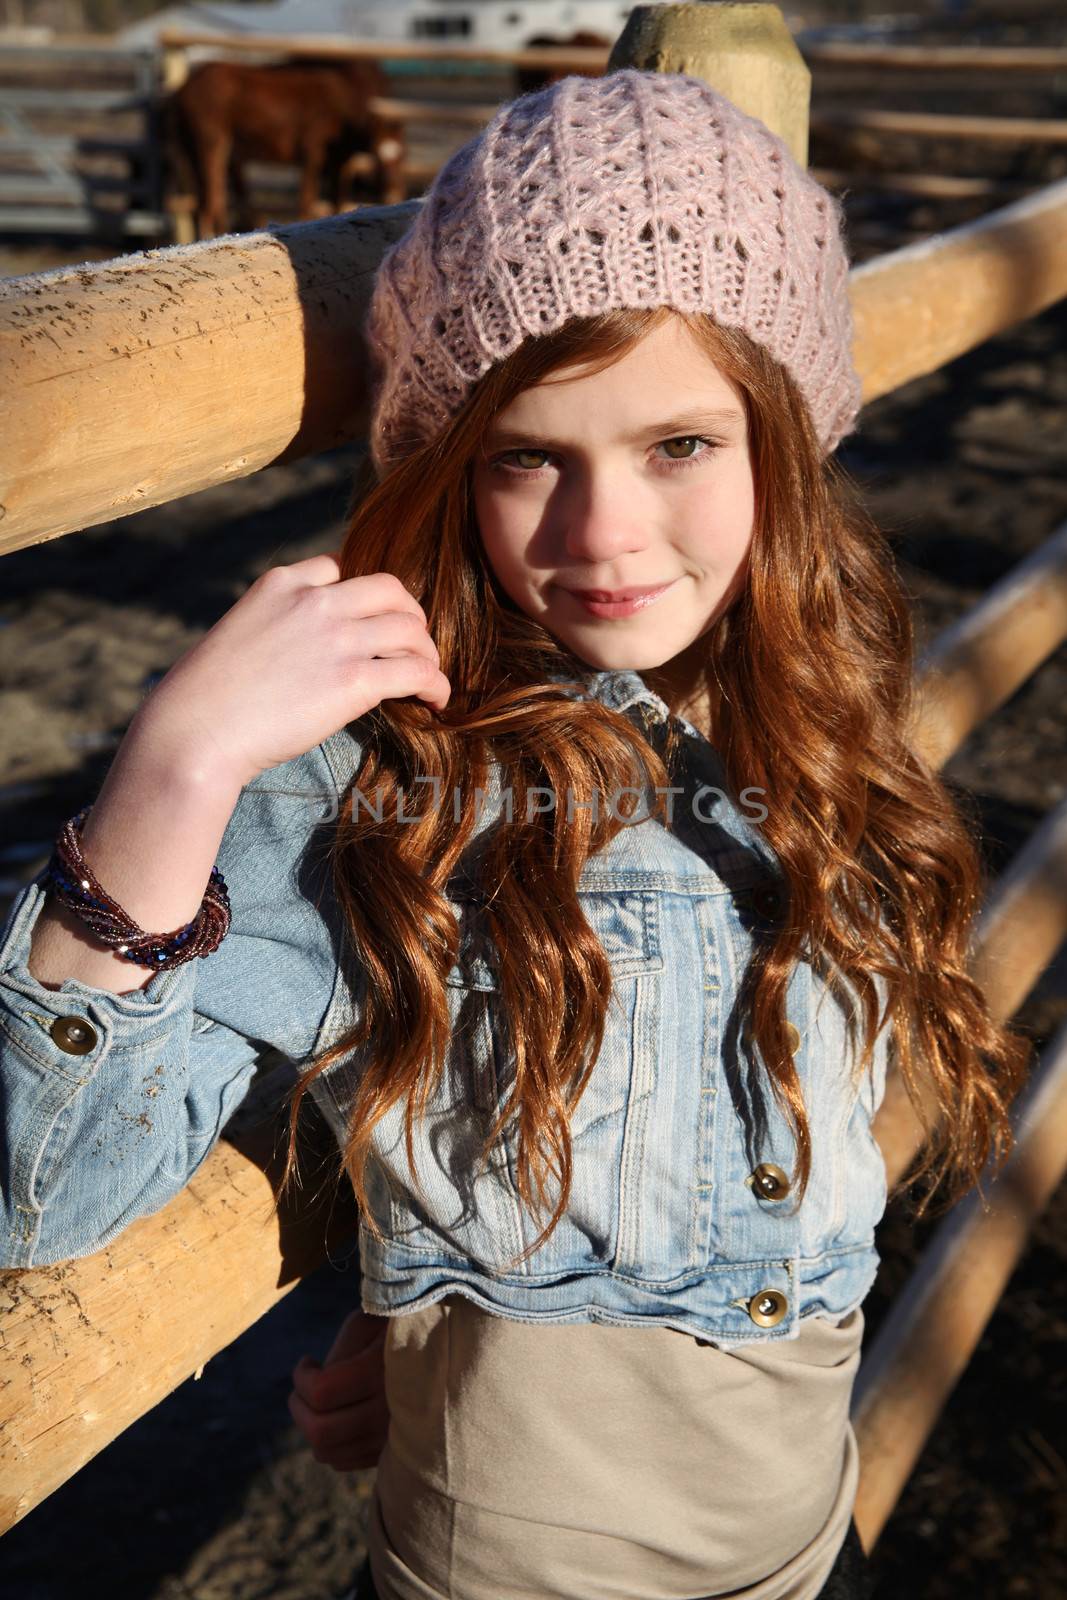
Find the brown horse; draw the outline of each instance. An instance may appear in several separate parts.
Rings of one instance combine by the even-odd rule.
[[[343,191],[353,157],[363,153],[372,156],[372,189],[383,204],[405,199],[403,172],[406,150],[403,127],[376,114],[371,101],[388,93],[388,80],[377,61],[363,60],[317,60],[266,65],[211,61],[197,68],[164,105],[164,127],[172,170],[183,171],[196,196],[197,233],[202,239],[228,231],[230,189],[246,209],[247,196],[241,166],[250,159],[300,166],[299,217],[315,216],[324,182],[331,209],[340,210],[347,199]]]
[[[565,39],[543,35],[532,38],[525,42],[524,48],[535,48],[545,46],[584,48],[610,46],[613,40],[590,31],[578,31]],[[545,86],[570,74],[570,69],[550,68],[518,67],[516,71],[517,93],[523,94]]]

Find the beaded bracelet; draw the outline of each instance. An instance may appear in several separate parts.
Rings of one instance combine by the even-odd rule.
[[[80,829],[92,806],[87,805],[60,828],[47,870],[46,886],[51,888],[56,900],[78,915],[96,937],[127,961],[164,970],[216,950],[229,928],[231,917],[229,897],[224,878],[214,867],[199,910],[194,920],[170,934],[150,934],[141,929],[101,887],[85,860],[81,846]]]

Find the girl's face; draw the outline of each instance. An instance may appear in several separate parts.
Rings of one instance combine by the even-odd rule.
[[[736,595],[744,579],[753,527],[754,489],[743,400],[677,317],[659,325],[614,365],[594,375],[572,365],[520,394],[496,416],[473,474],[476,515],[488,561],[508,597],[588,664],[599,669],[653,669],[667,664],[706,631]]]

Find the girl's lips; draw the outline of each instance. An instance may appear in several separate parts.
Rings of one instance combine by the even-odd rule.
[[[669,582],[643,592],[631,592],[628,598],[620,599],[593,598],[602,591],[592,591],[586,592],[574,590],[566,591],[592,615],[606,618],[628,616],[658,600],[678,580],[670,580]]]

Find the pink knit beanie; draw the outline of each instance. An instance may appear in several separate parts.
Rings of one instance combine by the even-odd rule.
[[[410,229],[383,254],[365,327],[376,378],[369,447],[379,474],[438,433],[459,410],[479,377],[528,338],[556,330],[570,319],[620,307],[659,307],[708,312],[722,325],[740,328],[781,362],[799,386],[826,454],[854,427],[861,386],[850,353],[852,327],[841,211],[835,198],[796,163],[781,139],[696,76],[623,68],[599,78],[572,75],[503,105],[485,128],[453,154],[438,172]]]

